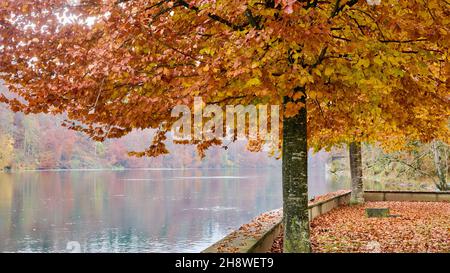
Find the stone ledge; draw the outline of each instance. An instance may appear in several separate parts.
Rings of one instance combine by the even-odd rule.
[[[276,210],[264,213],[254,219],[249,223],[242,226],[211,246],[201,252],[204,253],[263,253],[269,251],[276,237],[280,234],[282,226],[281,224],[283,215],[281,209]]]
[[[364,197],[366,201],[406,201],[429,202],[443,202],[450,201],[450,191],[442,192],[418,191],[364,191]]]

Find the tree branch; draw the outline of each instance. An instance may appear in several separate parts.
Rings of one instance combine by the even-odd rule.
[[[413,39],[409,40],[379,40],[380,42],[385,43],[412,43],[417,42],[426,41],[429,39],[423,38],[414,40]]]
[[[244,28],[245,27],[234,24],[231,22],[215,14],[209,13],[208,12],[208,17],[229,27],[233,29],[233,30],[240,31],[244,29]],[[199,12],[200,10],[199,8],[195,6],[191,6],[190,4],[183,0],[178,0],[178,4],[179,2],[183,7],[187,8],[196,12]]]
[[[337,16],[346,6],[351,7],[357,3],[359,1],[357,0],[350,0],[345,3],[346,4],[340,5],[339,5],[341,1],[340,0],[336,0],[335,7],[332,13],[330,18],[333,18]]]

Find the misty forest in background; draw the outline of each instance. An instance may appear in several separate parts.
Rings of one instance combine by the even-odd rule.
[[[168,148],[173,153],[157,158],[139,158],[127,156],[129,151],[144,147],[151,141],[152,131],[150,130],[135,132],[121,139],[110,139],[103,142],[96,142],[79,132],[72,131],[60,125],[63,120],[62,116],[57,118],[40,114],[27,116],[22,113],[13,113],[4,106],[0,106],[0,153],[0,169],[30,170],[55,169],[95,169],[104,168],[109,169],[138,168],[218,168],[241,167],[252,168],[260,166],[267,167],[280,165],[276,160],[267,157],[266,153],[253,153],[245,149],[246,143],[242,142],[234,143],[228,150],[218,147],[207,152],[207,160],[201,160],[198,156],[195,146],[168,144]]]
[[[168,141],[167,147],[173,153],[156,158],[140,158],[128,156],[128,151],[144,149],[151,141],[154,130],[136,131],[120,139],[108,139],[103,142],[95,142],[82,133],[67,129],[61,125],[64,120],[63,116],[54,116],[42,114],[26,115],[20,112],[14,113],[5,105],[0,105],[0,156],[0,170],[9,170],[78,169],[113,169],[136,168],[228,168],[232,167],[252,168],[260,166],[267,167],[278,167],[280,163],[273,158],[269,158],[265,152],[253,153],[247,150],[245,141],[238,141],[225,150],[223,147],[216,147],[207,152],[206,156],[207,160],[203,160],[199,157],[195,146],[175,145]],[[6,93],[5,87],[0,86],[1,91]]]

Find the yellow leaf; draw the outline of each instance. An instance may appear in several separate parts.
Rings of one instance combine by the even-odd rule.
[[[249,80],[248,80],[245,85],[245,87],[259,86],[261,83],[261,81],[257,78],[253,78]]]
[[[383,65],[383,62],[379,56],[378,56],[374,58],[374,63],[380,66]]]
[[[325,76],[331,76],[333,74],[334,70],[334,68],[330,66],[328,66],[325,70],[324,72]]]

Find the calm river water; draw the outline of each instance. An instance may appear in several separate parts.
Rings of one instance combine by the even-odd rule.
[[[142,170],[108,171],[58,171],[24,172],[8,174],[0,173],[0,252],[65,252],[69,242],[74,241],[80,244],[80,252],[199,252],[260,213],[282,207],[281,178],[281,169],[150,169]],[[311,183],[310,196],[330,191],[329,187],[323,182]],[[340,188],[335,186],[331,190]]]

